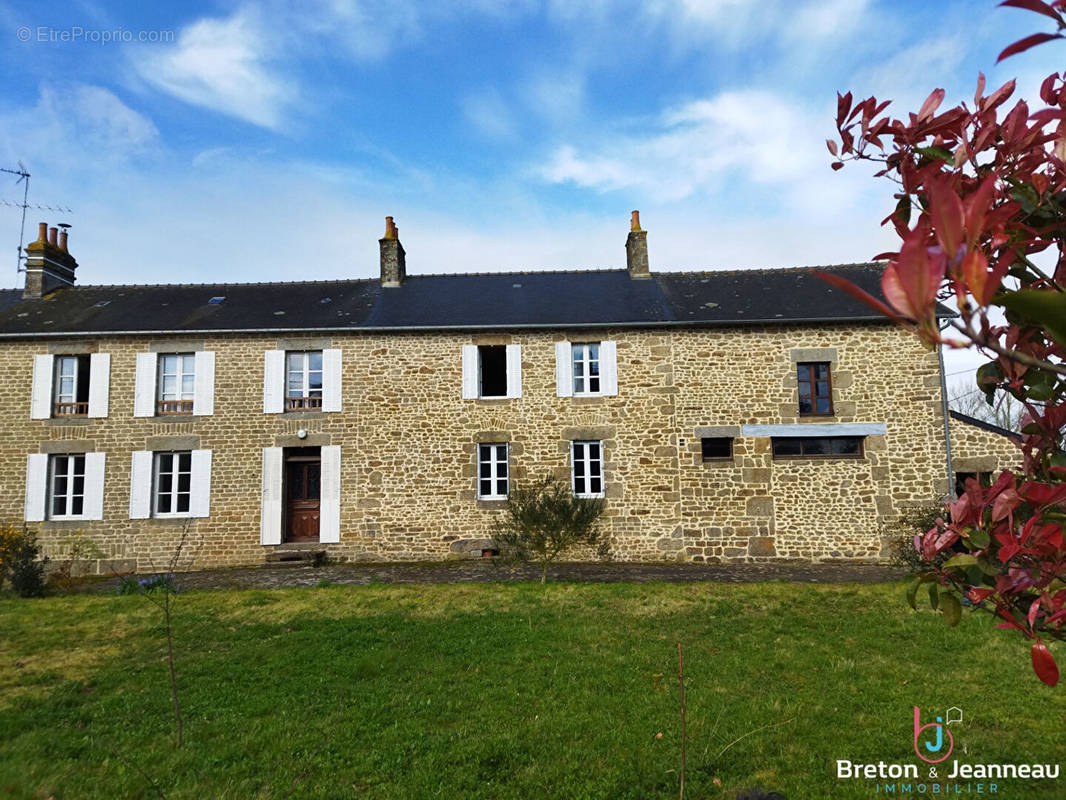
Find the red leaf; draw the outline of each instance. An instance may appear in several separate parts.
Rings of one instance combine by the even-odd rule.
[[[1037,639],[1032,646],[1031,652],[1033,669],[1039,679],[1048,686],[1055,686],[1059,679],[1059,671],[1056,662],[1046,646],[1041,639]]]
[[[986,288],[988,281],[988,267],[986,258],[981,250],[971,250],[965,255],[961,266],[962,278],[967,287],[979,304],[983,306],[987,305],[990,298]]]
[[[976,108],[980,108],[981,100],[986,84],[986,79],[983,72],[979,72],[978,80],[974,98],[974,103]]]
[[[973,249],[982,232],[988,211],[995,194],[998,175],[993,171],[982,182],[976,191],[965,199],[965,225],[967,232],[967,243],[970,249]]]
[[[1061,34],[1038,33],[1029,36],[1017,41],[1003,50],[997,58],[997,63],[1009,57],[1025,51],[1035,46],[1051,40],[1063,38]]]
[[[975,587],[970,589],[967,595],[971,602],[977,604],[982,602],[994,593],[994,589],[984,588],[979,588]]]
[[[1009,98],[1015,88],[1016,82],[1013,78],[982,101],[983,103],[982,112],[987,112],[992,110]],[[995,125],[990,125],[985,128],[985,133],[990,136],[995,134]],[[974,147],[978,150],[984,149],[981,147]]]
[[[1035,622],[1038,613],[1040,609],[1041,600],[1038,596],[1031,604],[1027,614],[1027,618],[1030,628],[1032,628]]]
[[[1041,508],[1066,502],[1066,484],[1057,485],[1033,482],[1026,482],[1019,487],[1018,492],[1030,504]]]
[[[832,170],[837,171],[844,167],[844,163],[840,161],[836,161],[830,164]]]
[[[902,321],[902,318],[883,302],[840,276],[824,272],[815,272],[816,276],[848,294],[863,303],[873,308],[884,315],[898,322]]]
[[[943,101],[945,94],[945,90],[938,88],[931,92],[919,110],[917,117],[918,121],[924,121],[931,116]]]
[[[829,151],[834,157],[838,155],[838,149],[837,145],[835,141],[831,139],[826,140],[827,147]]]
[[[852,95],[850,91],[845,95],[841,95],[838,91],[837,128],[843,125],[846,117],[851,106],[852,100]]]
[[[1004,0],[1000,5],[1003,7],[1013,7],[1032,11],[1047,16],[1054,20],[1061,26],[1063,25],[1063,19],[1053,8],[1044,3],[1039,0]]]
[[[963,202],[944,180],[930,182],[929,189],[930,210],[937,239],[948,258],[953,260],[958,252],[963,236],[964,217]]]
[[[994,523],[1004,519],[1014,511],[1022,502],[1016,490],[1012,488],[1005,490],[997,496],[993,504],[992,519]]]

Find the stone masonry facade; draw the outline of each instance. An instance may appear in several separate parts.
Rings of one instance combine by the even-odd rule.
[[[6,341],[0,359],[9,378],[0,392],[0,410],[6,425],[0,461],[0,519],[22,521],[27,453],[106,452],[103,520],[30,522],[47,554],[61,559],[75,536],[88,536],[104,551],[102,569],[158,569],[168,563],[184,530],[188,532],[187,563],[198,567],[260,564],[275,547],[260,545],[261,455],[265,447],[341,446],[340,542],[320,545],[336,560],[431,560],[480,553],[502,504],[476,499],[476,456],[479,442],[509,442],[511,479],[520,483],[550,473],[569,483],[571,440],[603,441],[606,508],[604,524],[616,559],[760,562],[779,560],[877,560],[881,555],[880,524],[902,505],[932,501],[947,491],[937,360],[908,333],[888,323],[715,328],[614,329],[481,334],[456,332],[331,334],[326,336],[220,334],[207,337],[124,336]],[[130,519],[131,452],[141,450],[204,448],[213,452],[209,516],[195,519]],[[133,417],[135,359],[138,352],[215,351],[214,414],[200,417]],[[109,352],[111,358],[109,416],[96,419],[29,419],[34,355]],[[343,410],[263,413],[263,353],[274,348],[342,350]],[[774,459],[768,436],[741,436],[742,424],[803,424],[808,422],[884,423],[886,434],[866,436],[861,459]],[[618,396],[556,397],[555,342],[600,339],[617,342]],[[470,344],[521,345],[522,397],[512,399],[462,399],[461,347]],[[811,360],[832,364],[834,418],[798,416],[796,363]],[[731,460],[702,462],[701,436],[735,436]]]

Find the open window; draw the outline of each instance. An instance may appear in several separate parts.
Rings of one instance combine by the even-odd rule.
[[[464,399],[506,399],[521,398],[522,392],[521,349],[519,345],[468,345],[463,347],[462,356],[462,371],[463,379],[462,394]]]
[[[34,356],[31,396],[31,419],[67,418],[76,417],[102,418],[108,416],[110,355],[106,353],[66,354],[59,355],[43,354]]]

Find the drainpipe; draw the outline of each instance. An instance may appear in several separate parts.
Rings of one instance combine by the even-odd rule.
[[[946,374],[943,353],[943,345],[938,343],[937,348],[939,368],[944,439],[946,447],[946,463],[948,479],[948,497],[952,500],[956,499],[955,488],[955,480],[952,459],[952,451],[949,424],[950,420],[946,381]],[[939,329],[944,330],[946,327],[946,323]]]

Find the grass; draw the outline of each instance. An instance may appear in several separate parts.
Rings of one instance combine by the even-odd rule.
[[[518,584],[343,587],[190,593],[177,597],[174,624],[187,745],[175,749],[160,612],[140,597],[59,597],[36,601],[0,599],[0,798],[608,798],[676,798],[680,745],[676,642],[684,642],[688,735],[687,798],[729,798],[757,784],[795,799],[872,797],[875,782],[835,779],[835,761],[919,763],[911,745],[914,704],[922,707],[923,723],[951,705],[963,708],[966,720],[953,728],[960,759],[978,763],[1058,763],[1066,754],[1062,736],[1066,691],[1043,687],[1031,673],[1024,643],[969,612],[954,630],[930,612],[911,613],[898,586],[768,584]],[[1063,797],[1063,782],[1000,781],[1000,795],[1029,798]]]

